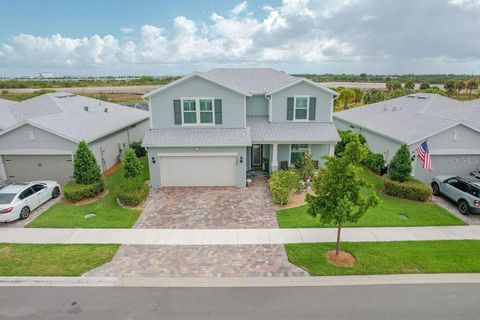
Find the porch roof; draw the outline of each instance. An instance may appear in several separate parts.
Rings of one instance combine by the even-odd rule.
[[[142,145],[146,147],[202,147],[209,146],[213,147],[218,146],[251,146],[251,136],[249,128],[238,128],[233,129],[221,128],[190,128],[178,129],[174,129],[165,129],[149,130],[144,137]]]
[[[268,122],[268,117],[264,116],[249,116],[247,119],[247,125],[250,129],[252,142],[257,143],[293,142],[326,143],[337,142],[341,140],[333,123],[307,122]]]

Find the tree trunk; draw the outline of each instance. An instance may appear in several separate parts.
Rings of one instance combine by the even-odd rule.
[[[337,234],[336,249],[335,248],[336,252],[337,257],[338,256],[340,251],[340,244],[341,228],[342,228],[340,224],[337,228]]]

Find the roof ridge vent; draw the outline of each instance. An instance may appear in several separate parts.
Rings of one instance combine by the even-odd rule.
[[[414,94],[409,94],[411,95],[407,95],[407,97],[412,98],[416,98],[416,95]]]
[[[417,99],[426,99],[429,98],[425,95],[417,95]]]

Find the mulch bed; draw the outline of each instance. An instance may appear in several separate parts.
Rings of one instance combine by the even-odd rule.
[[[337,256],[335,250],[330,250],[326,252],[325,257],[329,263],[336,266],[345,267],[352,267],[354,266],[356,261],[354,257],[349,253],[341,250]]]

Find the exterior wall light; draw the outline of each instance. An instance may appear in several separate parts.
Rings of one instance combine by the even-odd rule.
[[[240,156],[240,161],[239,159],[240,163],[243,163],[243,156]]]
[[[151,160],[154,165],[156,162],[155,156],[152,156]]]

